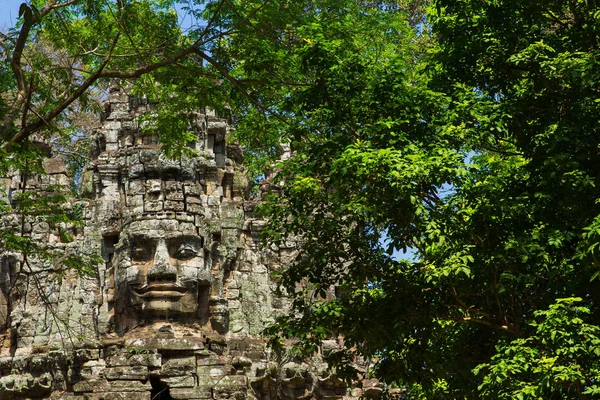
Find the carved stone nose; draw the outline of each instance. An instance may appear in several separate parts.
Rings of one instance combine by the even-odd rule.
[[[156,249],[152,266],[148,272],[147,275],[148,282],[158,282],[162,281],[173,282],[177,280],[177,269],[171,265],[170,262],[168,250],[164,240],[159,240]]]

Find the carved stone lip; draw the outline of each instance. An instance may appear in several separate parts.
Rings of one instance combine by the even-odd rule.
[[[187,289],[179,285],[171,283],[163,283],[159,284],[145,285],[139,288],[133,288],[133,291],[136,296],[146,299],[149,298],[178,298],[182,297],[187,293]]]

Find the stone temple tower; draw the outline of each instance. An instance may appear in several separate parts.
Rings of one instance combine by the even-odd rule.
[[[374,392],[359,382],[349,388],[327,370],[322,358],[336,349],[336,340],[325,342],[320,356],[305,361],[286,354],[272,354],[260,332],[279,314],[288,312],[288,299],[276,293],[272,273],[284,267],[296,254],[295,242],[287,247],[260,249],[258,237],[263,221],[252,214],[254,205],[247,197],[248,186],[240,148],[225,141],[230,129],[227,121],[208,109],[194,114],[191,128],[198,140],[191,145],[199,156],[190,159],[170,160],[161,153],[157,138],[138,125],[139,116],[153,109],[146,101],[132,98],[118,88],[112,89],[102,117],[102,128],[96,133],[92,161],[82,175],[84,227],[71,228],[74,240],[66,241],[45,223],[31,217],[26,235],[70,254],[100,254],[103,261],[91,277],[82,277],[46,260],[32,260],[27,275],[19,266],[23,258],[13,253],[0,256],[0,399],[39,398],[106,399],[352,399]],[[58,159],[45,160],[47,175],[34,182],[21,183],[18,172],[2,181],[8,193],[53,183],[66,184],[65,164]],[[5,226],[23,223],[9,213],[1,218]]]
[[[104,124],[98,135],[93,164],[84,175],[84,192],[93,200],[86,211],[85,246],[100,252],[105,260],[105,266],[99,270],[103,303],[99,315],[99,329],[107,334],[127,337],[164,323],[222,335],[229,333],[258,334],[272,309],[267,268],[257,250],[256,227],[260,226],[259,220],[247,219],[244,210],[247,194],[247,183],[241,163],[241,151],[234,146],[227,146],[225,141],[229,128],[227,122],[208,111],[194,115],[193,129],[198,137],[192,145],[199,155],[191,159],[169,160],[160,151],[157,137],[148,134],[137,126],[137,117],[151,106],[115,90],[107,106]],[[253,300],[242,307],[241,295]]]

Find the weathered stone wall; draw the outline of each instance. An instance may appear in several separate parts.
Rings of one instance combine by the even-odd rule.
[[[4,253],[0,261],[0,399],[34,398],[111,399],[257,399],[296,398],[351,399],[369,391],[358,384],[350,388],[328,373],[321,358],[302,360],[268,351],[260,334],[266,325],[288,309],[288,299],[275,295],[275,284],[270,275],[294,255],[295,247],[260,249],[257,242],[262,222],[253,215],[253,204],[247,200],[248,186],[239,148],[226,142],[229,125],[209,110],[195,114],[191,127],[198,136],[193,146],[199,156],[192,159],[172,161],[160,153],[156,137],[149,135],[138,124],[138,117],[152,108],[141,99],[132,99],[119,89],[113,89],[106,107],[101,130],[97,132],[92,164],[84,170],[81,192],[90,200],[84,205],[84,228],[66,227],[76,240],[62,242],[61,237],[44,223],[29,217],[26,233],[30,238],[76,254],[100,253],[104,261],[92,277],[81,277],[53,262],[31,259],[25,271],[21,255]],[[3,180],[7,200],[24,187],[36,188],[55,183],[64,185],[68,182],[63,162],[50,158],[44,163],[48,176],[25,183],[18,173]],[[2,222],[5,226],[22,223],[16,215],[4,215]],[[327,342],[327,351],[335,349],[336,341]]]

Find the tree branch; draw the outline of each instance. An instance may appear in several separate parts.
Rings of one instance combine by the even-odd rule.
[[[73,93],[57,106],[43,117],[24,127],[7,142],[2,145],[2,149],[6,149],[9,148],[16,143],[18,143],[29,137],[29,135],[46,124],[53,119],[63,111],[78,98],[96,81],[100,78],[103,70],[110,60],[113,51],[119,38],[120,34],[118,32],[114,39],[108,54],[103,62],[99,67],[97,71],[85,80],[82,85],[77,88]]]
[[[517,336],[521,336],[521,331],[517,328],[506,325],[501,325],[495,324],[485,320],[471,317],[461,317],[459,318],[451,318],[450,320],[458,322],[466,322],[475,323],[487,326],[492,328],[497,329],[513,334]]]
[[[54,10],[78,3],[81,0],[72,0],[64,3],[58,4],[57,4],[51,7],[51,8],[49,9]]]
[[[89,77],[58,105],[43,116],[38,115],[38,119],[27,125],[22,124],[18,132],[8,141],[2,144],[0,148],[6,149],[28,138],[30,134],[38,130],[61,113],[76,100],[93,84],[98,80],[106,78],[129,79],[134,79],[165,66],[172,64],[193,53],[200,54],[202,58],[208,61],[246,96],[253,101],[254,105],[266,111],[271,111],[255,101],[235,79],[231,77],[223,67],[217,64],[215,60],[199,49],[199,47],[217,38],[230,34],[235,28],[204,39],[217,17],[225,0],[221,0],[201,35],[193,44],[170,57],[167,57],[160,61],[129,71],[105,70],[111,58],[120,36],[121,31],[116,36],[109,51],[105,56],[104,62]],[[80,0],[73,0],[57,4],[57,0],[51,0],[29,22],[23,24],[13,51],[11,62],[13,73],[17,81],[18,92],[11,111],[6,114],[2,124],[3,132],[7,132],[26,100],[28,88],[24,81],[24,71],[21,62],[23,52],[32,27],[43,17],[52,11],[77,3]],[[249,19],[267,4],[268,0],[256,8],[236,25],[239,26],[247,23]],[[23,110],[25,117],[28,110]],[[280,116],[275,117],[285,122]]]
[[[273,113],[269,108],[264,106],[254,99],[238,81],[228,73],[226,69],[222,66],[214,59],[199,49],[193,48],[193,52],[198,55],[204,59],[212,65],[231,83],[246,97],[251,101],[253,105],[262,110],[272,115],[286,125],[290,123],[282,117],[277,114]]]

